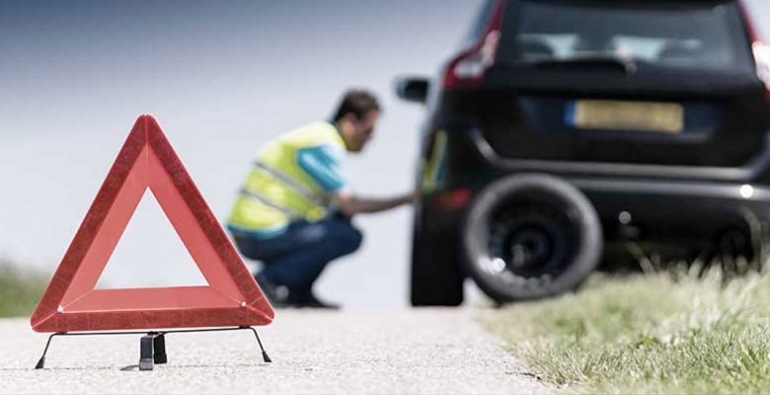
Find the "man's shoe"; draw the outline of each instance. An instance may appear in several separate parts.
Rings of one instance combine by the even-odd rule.
[[[272,307],[277,308],[292,307],[292,304],[289,300],[289,296],[287,288],[284,286],[279,286],[274,284],[265,278],[263,275],[258,274],[254,277],[259,286],[270,303]]]
[[[311,292],[296,294],[292,294],[286,286],[273,284],[262,275],[256,274],[255,279],[273,308],[311,308],[337,310],[341,308],[339,304],[328,303],[320,300]]]
[[[329,309],[327,310],[338,310],[342,307],[340,305],[323,301],[319,299],[311,292],[301,299],[294,302],[295,307],[302,308]]]

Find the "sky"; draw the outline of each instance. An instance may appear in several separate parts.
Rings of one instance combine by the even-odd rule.
[[[65,252],[136,118],[145,112],[155,116],[216,216],[224,221],[254,154],[268,139],[312,121],[328,118],[345,88],[369,88],[379,96],[385,110],[374,140],[364,153],[350,160],[353,190],[367,196],[386,196],[404,192],[412,187],[424,108],[397,100],[393,90],[394,78],[400,75],[434,75],[457,48],[481,0],[393,0],[175,1],[149,2],[103,1],[0,1],[0,256],[52,274]],[[391,212],[359,217],[354,221],[366,234],[361,252],[333,263],[317,285],[319,295],[352,307],[406,307],[412,211],[406,207]],[[203,279],[152,196],[145,195],[99,282],[101,287],[202,285]],[[758,29],[766,36],[770,29],[770,1],[752,0],[748,6],[757,13]]]
[[[146,112],[155,116],[216,216],[224,221],[257,149],[270,138],[309,122],[329,118],[343,90],[358,86],[375,91],[385,109],[374,140],[363,154],[350,159],[352,190],[365,196],[389,196],[412,188],[423,108],[397,100],[392,87],[398,75],[433,75],[458,45],[480,0],[386,1],[320,0],[290,0],[286,1],[173,1],[149,2],[89,1],[0,1],[0,255],[51,274],[61,260],[135,119]],[[407,302],[409,252],[412,210],[407,208],[355,219],[366,236],[360,253],[333,263],[317,285],[319,296],[351,306],[404,307]],[[144,197],[100,279],[101,287],[192,285],[205,282],[150,193]]]

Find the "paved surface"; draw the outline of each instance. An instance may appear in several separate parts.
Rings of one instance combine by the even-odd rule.
[[[264,364],[253,334],[247,331],[167,335],[166,344],[169,361],[168,365],[157,365],[153,371],[138,371],[139,335],[54,338],[46,360],[46,369],[37,371],[33,369],[44,347],[48,336],[32,332],[26,319],[0,320],[0,393],[299,393],[410,393],[452,394],[457,393],[550,393],[549,389],[523,373],[522,366],[498,347],[498,341],[486,333],[473,321],[472,310],[429,310],[316,312],[279,310],[274,324],[258,329],[273,364]]]

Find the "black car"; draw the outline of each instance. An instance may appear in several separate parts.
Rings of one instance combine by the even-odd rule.
[[[500,303],[546,297],[574,289],[602,262],[617,262],[655,253],[666,259],[694,259],[726,254],[755,264],[763,260],[770,214],[770,151],[769,147],[770,53],[754,33],[746,8],[737,0],[487,0],[460,52],[447,63],[437,78],[400,77],[397,93],[404,100],[426,103],[428,118],[422,131],[421,161],[418,173],[424,194],[415,212],[411,284],[412,305],[456,305],[462,303],[464,279],[471,276],[485,293]]]

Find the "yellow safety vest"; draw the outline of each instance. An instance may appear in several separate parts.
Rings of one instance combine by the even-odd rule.
[[[334,125],[327,122],[316,122],[285,134],[267,144],[259,153],[243,185],[232,209],[228,222],[228,228],[255,233],[257,236],[270,237],[283,231],[291,221],[302,219],[314,222],[326,217],[329,206],[329,197],[317,180],[301,167],[297,159],[300,149],[326,145],[330,145],[337,149],[345,150],[345,144]]]

